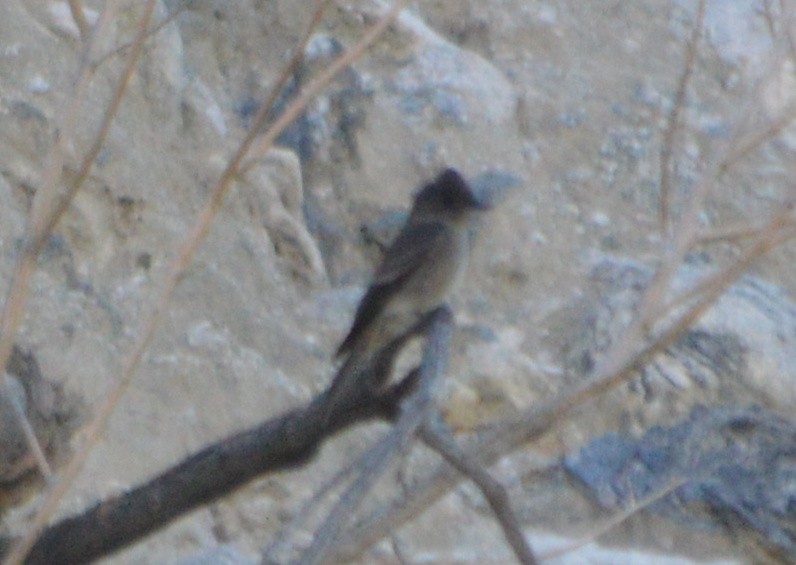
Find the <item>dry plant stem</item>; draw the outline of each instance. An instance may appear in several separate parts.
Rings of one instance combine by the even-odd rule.
[[[48,153],[42,181],[35,194],[25,230],[24,242],[18,262],[13,274],[0,321],[0,368],[7,364],[22,317],[27,297],[30,278],[35,269],[37,256],[48,234],[44,217],[51,209],[57,185],[61,177],[64,161],[65,146],[75,128],[92,73],[88,62],[99,44],[99,39],[107,30],[115,9],[115,3],[109,2],[98,21],[93,40],[86,45],[74,90],[59,114],[58,127],[54,141]],[[44,454],[35,435],[26,434],[31,451],[35,454]],[[41,459],[36,455],[42,473],[47,476],[49,469],[45,459]],[[0,371],[0,383],[5,387],[7,378],[4,371]],[[24,429],[30,427],[23,413],[21,423]]]
[[[772,248],[775,248],[796,237],[796,225],[791,225],[786,228],[782,229],[778,234],[776,234],[772,242]]]
[[[715,160],[703,176],[696,188],[683,218],[675,231],[676,235],[669,252],[648,286],[639,303],[637,317],[642,330],[647,330],[649,326],[663,311],[664,297],[675,270],[682,262],[686,254],[698,241],[699,223],[699,212],[703,207],[708,195],[713,188],[716,179],[726,172],[738,161],[780,132],[796,118],[796,105],[792,105],[776,120],[741,139],[740,132],[749,120],[749,112],[743,112],[736,123],[733,134],[720,159]],[[751,110],[749,102],[746,110]]]
[[[22,429],[28,448],[32,453],[41,473],[48,482],[51,480],[52,472],[45,455],[35,435],[35,432],[26,415],[26,403],[24,397],[24,391],[21,398],[11,386],[12,380],[6,375],[4,370],[2,377],[3,377],[0,390],[0,398],[5,397],[6,401],[14,412],[18,422]]]
[[[719,174],[725,173],[734,164],[758,148],[764,143],[772,139],[779,134],[796,119],[796,104],[790,104],[780,115],[777,119],[750,135],[732,151],[728,155],[723,163]]]
[[[92,73],[90,61],[102,37],[107,31],[116,7],[115,2],[109,2],[100,17],[91,42],[86,47],[72,95],[67,98],[67,103],[59,114],[58,124],[53,144],[48,153],[42,180],[34,196],[25,231],[25,237],[21,255],[12,280],[4,306],[0,331],[0,367],[5,367],[11,352],[15,335],[19,326],[27,297],[28,283],[35,266],[36,257],[49,234],[47,227],[50,223],[49,218],[54,208],[57,186],[61,178],[64,162],[65,147],[73,133],[80,115],[79,110],[85,98]]]
[[[782,33],[785,37],[791,60],[796,64],[796,38],[794,38],[794,25],[796,25],[794,21],[792,3],[784,0],[780,0],[780,12]]]
[[[144,13],[140,21],[136,36],[133,42],[123,70],[115,89],[114,95],[104,113],[102,121],[90,148],[86,153],[69,187],[66,195],[59,202],[53,213],[49,217],[45,229],[49,234],[65,212],[75,195],[89,175],[92,166],[101,149],[112,122],[115,117],[124,95],[146,39],[149,35],[146,26],[151,18],[155,2],[149,0],[144,8]]]
[[[705,245],[717,242],[725,242],[745,239],[759,234],[764,227],[746,223],[740,223],[734,225],[726,226],[721,228],[700,230],[696,238],[695,245]]]
[[[728,271],[737,269],[741,265],[747,267],[759,256],[780,245],[793,236],[796,225],[796,220],[793,216],[794,201],[784,203],[782,208],[769,222],[766,226],[759,228],[753,233],[757,238],[751,248],[726,270],[717,272],[707,277],[690,288],[683,291],[669,301],[659,305],[659,311],[664,312],[673,310],[695,298],[701,295],[714,286],[721,283],[722,279],[727,276]],[[764,248],[761,247],[761,242],[765,242]]]
[[[553,559],[572,552],[585,545],[592,542],[640,511],[666,496],[687,482],[681,478],[672,481],[660,489],[651,493],[626,509],[620,512],[592,528],[577,540],[562,547],[540,552],[540,557],[545,560],[549,559]]]
[[[28,448],[33,454],[39,468],[46,481],[50,482],[52,478],[52,471],[47,461],[46,456],[24,411],[17,403],[12,403],[18,420],[22,427],[23,433],[25,437]]]
[[[454,440],[446,426],[441,421],[441,417],[425,422],[420,431],[420,438],[430,447],[439,453],[454,467],[461,473],[472,480],[479,488],[496,516],[511,547],[519,562],[525,565],[535,565],[537,560],[519,525],[516,515],[512,509],[510,500],[502,484],[496,480],[472,457],[461,450]]]
[[[757,128],[750,134],[745,134],[751,127],[752,118],[759,109],[763,88],[776,74],[781,65],[785,50],[780,42],[763,76],[754,87],[736,116],[728,140],[717,153],[717,158],[711,159],[710,165],[695,188],[686,208],[684,216],[674,232],[674,237],[669,246],[669,251],[646,290],[638,307],[638,316],[643,330],[660,314],[659,305],[663,304],[663,298],[676,268],[696,241],[699,227],[699,215],[709,194],[717,180],[741,159],[780,132],[796,118],[796,105],[791,105],[774,120],[766,126]]]
[[[267,115],[268,108],[264,106],[259,110],[251,128],[219,179],[209,201],[201,213],[170,267],[162,288],[129,354],[124,361],[120,378],[107,394],[93,419],[85,429],[84,440],[63,470],[61,478],[49,494],[26,535],[8,558],[7,564],[19,564],[35,541],[36,537],[56,509],[58,503],[77,476],[91,449],[98,440],[109,418],[122,395],[132,380],[133,372],[141,358],[153,334],[161,313],[166,310],[174,289],[213,219],[243,159],[248,152],[260,126]],[[340,71],[364,53],[397,15],[406,0],[398,0],[391,10],[381,18],[352,50],[344,54],[320,77],[312,82],[272,125],[258,146],[266,153],[280,133],[301,111],[312,98]],[[148,20],[141,19],[137,34],[142,40],[146,37]],[[151,13],[153,0],[149,0],[147,14]],[[134,47],[127,60],[139,51]]]
[[[245,173],[250,166],[254,164],[255,159],[251,158],[240,167],[240,162],[245,155],[258,132],[272,109],[284,86],[294,73],[297,66],[303,58],[306,46],[321,18],[326,7],[330,0],[318,0],[316,8],[306,29],[296,46],[290,60],[283,69],[266,100],[260,107],[253,120],[253,124],[245,141],[246,147],[237,162],[235,172],[239,170],[240,174]],[[272,146],[273,142],[290,121],[283,125],[274,136],[268,148]],[[308,103],[309,99],[304,102],[299,111]],[[268,131],[278,126],[274,123]],[[331,76],[326,82],[332,78]],[[325,86],[325,82],[321,87]]]
[[[595,376],[574,389],[560,393],[552,399],[516,418],[510,419],[484,435],[468,452],[480,454],[485,463],[545,433],[556,423],[585,401],[614,387],[625,380],[652,354],[668,346],[715,301],[719,294],[755,259],[782,240],[776,233],[762,233],[741,261],[727,269],[716,285],[703,294],[698,302],[671,323],[657,338],[644,345],[641,338],[653,321],[675,271],[694,241],[698,226],[698,215],[716,179],[740,158],[781,129],[790,119],[787,115],[742,142],[740,133],[746,129],[757,98],[751,96],[737,120],[728,144],[705,173],[689,202],[669,252],[642,296],[633,321],[595,371]],[[448,491],[458,480],[450,469],[440,469],[420,486],[412,497],[364,522],[344,541],[342,550],[334,556],[341,560],[350,559],[386,535],[395,527],[411,519]]]
[[[693,72],[698,43],[702,31],[706,0],[700,0],[697,9],[696,18],[690,39],[686,48],[686,55],[675,99],[664,135],[660,160],[660,190],[661,194],[660,211],[660,219],[661,231],[665,234],[669,233],[669,228],[672,194],[672,184],[671,180],[673,147],[676,135],[679,128],[681,114],[685,104],[685,99],[688,85]]]
[[[443,307],[436,311],[428,327],[427,340],[420,366],[417,388],[407,400],[397,421],[386,437],[372,447],[358,477],[341,497],[315,535],[312,543],[299,560],[299,565],[315,565],[329,561],[327,553],[361,502],[390,463],[407,447],[410,440],[429,415],[446,369],[453,329],[453,317],[449,309]]]
[[[185,0],[182,4],[178,6],[161,21],[146,32],[146,39],[156,34],[174,20],[179,15],[191,4],[192,0]],[[114,56],[122,53],[131,47],[134,44],[131,42],[114,49],[98,59],[95,65],[97,67],[101,66],[104,62]]]
[[[90,27],[87,20],[80,0],[68,0],[69,7],[74,21],[79,31],[81,39],[85,41],[87,37]]]
[[[99,151],[125,91],[130,77],[141,50],[147,26],[154,8],[154,0],[148,0],[143,9],[143,13],[139,21],[137,35],[112,99],[106,110],[100,127],[89,150],[86,154],[75,178],[65,194],[57,205],[53,205],[54,188],[45,192],[37,208],[37,192],[31,212],[31,228],[19,269],[14,279],[8,301],[19,296],[15,303],[18,309],[13,329],[7,333],[5,324],[0,342],[0,363],[5,364],[14,340],[6,339],[16,332],[20,321],[29,279],[35,266],[36,257],[47,237],[68,206],[85,179]],[[71,479],[69,464],[61,480],[54,485],[27,534],[11,553],[6,562],[10,564],[20,563],[35,540],[36,536],[47,521],[79,469],[72,470],[73,475]],[[54,159],[49,162],[42,187],[54,187],[60,178],[63,165],[63,132],[61,132],[53,149]],[[91,72],[92,47],[82,63],[81,79],[78,84],[83,87],[72,99],[75,101],[83,100]],[[96,46],[98,37],[105,28],[115,10],[108,8],[102,15],[95,30],[91,46]],[[73,131],[78,112],[76,104],[67,115],[70,123],[69,132]]]
[[[773,248],[783,243],[789,238],[794,236],[793,204],[788,204],[761,230],[756,242],[731,265],[726,269],[708,276],[690,288],[685,290],[668,302],[661,310],[666,311],[672,311],[684,304],[699,297],[712,293],[716,287],[722,286],[727,277],[734,279],[738,277],[758,258]]]
[[[682,313],[645,345],[640,344],[641,326],[638,317],[595,369],[593,377],[516,416],[505,419],[489,428],[475,440],[467,443],[462,449],[471,456],[476,456],[486,465],[548,432],[558,422],[564,419],[583,403],[610,390],[628,378],[653,355],[669,346],[710,307],[720,295],[752,262],[783,241],[779,232],[782,220],[771,222],[739,260],[716,277],[713,285],[705,289],[698,302]],[[451,467],[443,466],[419,483],[411,496],[362,520],[340,544],[340,550],[334,554],[335,561],[343,562],[352,559],[396,528],[412,519],[448,492],[461,479]]]
[[[408,0],[396,0],[389,10],[373,25],[360,42],[333,62],[326,70],[304,87],[293,101],[275,121],[264,135],[252,149],[240,172],[245,172],[253,165],[256,160],[266,154],[271,148],[275,140],[287,125],[297,118],[312,98],[316,96],[336,74],[350,65],[365,52],[397,17]],[[251,131],[254,135],[256,128],[253,127]]]

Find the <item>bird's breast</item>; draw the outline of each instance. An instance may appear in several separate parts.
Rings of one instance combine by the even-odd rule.
[[[396,309],[405,310],[412,310],[423,313],[440,306],[459,285],[464,277],[468,264],[469,247],[468,236],[465,230],[459,233],[455,230],[451,230],[438,240],[429,252],[425,261],[406,281],[404,291],[398,301],[393,305]]]

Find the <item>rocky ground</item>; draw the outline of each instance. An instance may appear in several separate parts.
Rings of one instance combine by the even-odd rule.
[[[373,49],[339,78],[280,139],[281,148],[261,160],[234,187],[181,284],[128,393],[59,512],[64,516],[140,482],[208,443],[306,401],[326,386],[333,372],[332,357],[383,243],[394,233],[414,189],[444,166],[454,166],[497,193],[498,205],[480,227],[467,280],[453,301],[459,326],[444,408],[450,423],[464,433],[501,414],[524,408],[581,378],[615,337],[663,249],[658,225],[660,152],[695,15],[695,3],[686,0],[621,2],[417,1]],[[196,0],[149,40],[113,127],[88,180],[42,253],[18,342],[62,401],[49,412],[71,428],[88,417],[115,378],[169,262],[312,12],[312,2]],[[759,262],[695,329],[624,388],[586,407],[547,440],[499,466],[529,530],[544,546],[576,535],[645,491],[612,484],[604,468],[588,467],[601,448],[613,453],[610,470],[626,469],[643,437],[651,452],[664,435],[682,443],[689,426],[710,438],[742,420],[763,445],[738,473],[755,474],[754,458],[777,457],[781,490],[760,494],[766,501],[716,495],[718,512],[685,520],[668,506],[641,512],[565,562],[658,562],[749,562],[794,558],[793,422],[787,420],[793,405],[796,249],[789,243]],[[0,5],[0,295],[5,296],[32,196],[41,179],[45,155],[77,69],[81,45],[65,1],[13,0]],[[676,217],[699,176],[730,134],[752,88],[770,68],[775,79],[755,102],[756,116],[776,115],[793,91],[792,65],[773,66],[771,33],[785,18],[766,19],[762,0],[710,2],[676,150]],[[365,428],[338,440],[308,470],[264,480],[189,516],[110,559],[108,563],[181,563],[199,554],[211,562],[255,560],[259,549],[320,483],[379,431]],[[365,559],[369,562],[396,562],[394,547],[410,562],[503,563],[510,557],[484,503],[470,487],[462,487]],[[789,127],[722,177],[700,219],[706,228],[764,220],[793,193],[795,130]],[[358,37],[378,11],[378,2],[332,2],[281,104]],[[116,54],[98,66],[66,164],[70,176],[96,127],[121,63]],[[684,281],[738,256],[739,243],[725,241],[694,252],[680,276]],[[6,532],[21,531],[38,501],[31,486],[0,509]],[[130,40],[136,11],[125,5],[114,21],[108,52]],[[0,479],[19,480],[20,461],[6,461]],[[158,21],[184,4],[163,0],[156,9]],[[693,488],[677,512],[694,511]],[[86,1],[90,18],[102,5]]]

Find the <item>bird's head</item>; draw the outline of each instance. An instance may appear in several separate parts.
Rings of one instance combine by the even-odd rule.
[[[434,181],[424,186],[415,196],[411,215],[415,218],[422,219],[441,219],[445,218],[454,220],[467,218],[472,212],[490,209],[490,205],[477,197],[465,180],[455,169],[448,168],[438,175]]]

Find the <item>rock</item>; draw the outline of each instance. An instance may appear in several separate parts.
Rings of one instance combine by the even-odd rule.
[[[36,461],[28,446],[19,416],[24,413],[37,439],[48,458],[63,458],[68,449],[70,437],[78,422],[78,404],[73,396],[65,394],[62,387],[44,378],[33,354],[15,346],[10,357],[4,379],[7,385],[0,393],[0,485],[6,494],[15,487],[14,483],[36,469]]]
[[[769,556],[789,562],[796,553],[796,523],[793,510],[796,505],[796,462],[796,423],[771,412],[756,407],[698,407],[684,420],[671,427],[654,427],[638,438],[611,433],[594,439],[580,449],[564,458],[564,468],[585,486],[602,507],[615,511],[628,508],[650,494],[663,490],[675,481],[685,481],[673,493],[648,507],[647,511],[660,513],[691,528],[707,529],[726,528],[728,535],[746,544],[761,545]],[[755,540],[745,539],[752,530]]]
[[[785,290],[754,277],[743,276],[723,294],[709,310],[671,347],[654,357],[630,384],[630,392],[641,400],[638,416],[648,423],[661,423],[657,418],[683,417],[695,402],[709,402],[716,399],[742,398],[748,402],[750,392],[756,401],[775,409],[788,410],[796,401],[796,305],[789,300]],[[566,334],[558,336],[565,365],[571,372],[587,373],[603,352],[607,351],[629,322],[640,293],[653,275],[650,269],[636,262],[609,257],[600,259],[594,269],[588,293],[563,310],[570,312],[569,323],[562,330]],[[684,265],[675,275],[674,286],[681,291],[697,282],[712,271],[706,266]]]
[[[294,272],[316,282],[327,281],[328,277],[322,255],[305,222],[303,212],[304,200],[303,183],[300,165],[297,157],[292,151],[281,149],[274,149],[248,169],[245,175],[244,191],[245,197],[256,220],[264,225],[276,250],[277,255],[287,260]]]

